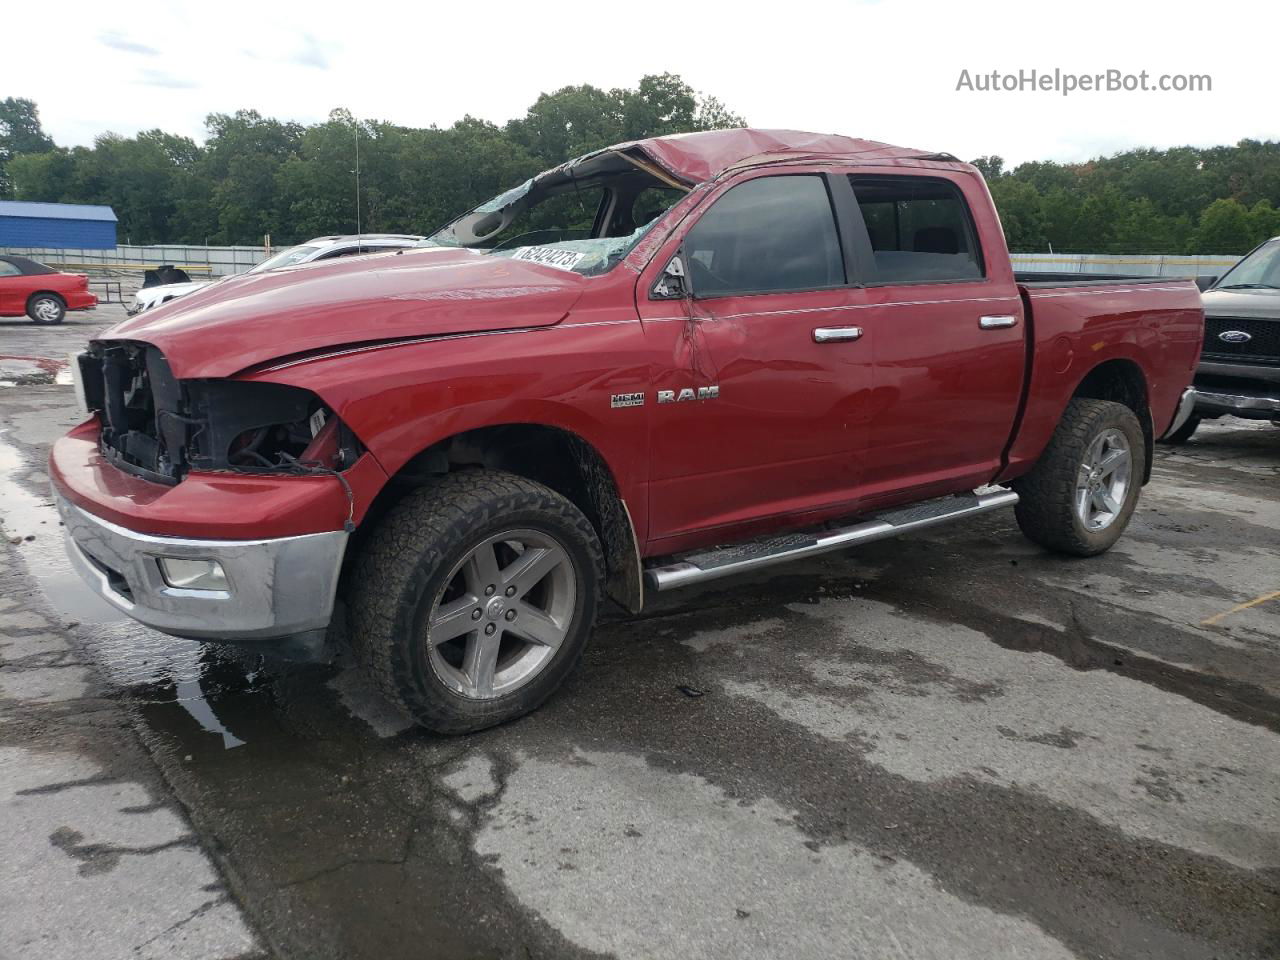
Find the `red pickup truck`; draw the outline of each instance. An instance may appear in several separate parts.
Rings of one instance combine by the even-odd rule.
[[[80,387],[90,417],[53,447],[50,469],[76,567],[101,595],[146,625],[180,636],[258,644],[281,652],[315,650],[339,616],[382,691],[425,726],[450,733],[479,729],[528,712],[549,696],[579,659],[604,596],[638,612],[646,595],[1011,506],[1024,533],[1049,549],[1085,556],[1107,550],[1125,529],[1150,470],[1152,443],[1189,417],[1204,320],[1193,281],[1020,282],[1013,274],[996,212],[978,170],[949,156],[842,137],[746,128],[621,143],[562,164],[464,214],[412,250],[251,275],[220,283],[110,329],[79,359]]]

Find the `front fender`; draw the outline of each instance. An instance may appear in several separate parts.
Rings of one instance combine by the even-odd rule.
[[[418,453],[447,438],[473,429],[506,424],[536,424],[568,431],[592,446],[605,461],[632,513],[638,530],[645,530],[648,432],[648,407],[612,408],[611,395],[647,390],[650,380],[639,320],[608,323],[578,324],[394,345],[264,369],[246,378],[292,384],[315,392],[353,430],[390,478]]]

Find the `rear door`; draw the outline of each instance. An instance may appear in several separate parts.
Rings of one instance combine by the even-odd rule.
[[[858,321],[873,343],[876,387],[864,460],[864,498],[867,506],[956,492],[988,482],[998,471],[1020,403],[1026,360],[1023,310],[1002,240],[989,243],[985,252],[978,239],[1003,237],[981,182],[966,174],[940,170],[924,175],[870,172],[845,175],[861,216],[855,242],[859,244],[863,287],[858,293]]]
[[[695,222],[653,262],[659,271],[679,246],[692,297],[684,299],[653,299],[653,276],[647,271],[638,288],[640,314],[655,361],[651,411],[650,537],[674,549],[693,539],[732,537],[729,527],[771,516],[797,514],[836,504],[852,507],[861,480],[857,452],[866,440],[865,410],[871,389],[871,351],[851,317],[844,239],[833,215],[830,175],[817,168],[747,174],[722,187],[698,208]]]

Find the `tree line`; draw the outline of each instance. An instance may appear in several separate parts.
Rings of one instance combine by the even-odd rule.
[[[366,232],[428,233],[465,210],[566,159],[613,143],[651,136],[746,125],[714,97],[700,96],[677,75],[645,75],[635,87],[607,90],[588,85],[573,86],[540,96],[524,115],[501,126],[468,116],[448,127],[412,128],[386,122],[355,119],[347,109],[334,110],[325,122],[308,125],[277,120],[249,110],[207,116],[205,143],[155,129],[130,137],[105,132],[89,147],[58,147],[42,132],[34,102],[11,98],[0,102],[0,199],[108,204],[116,211],[120,243],[258,244],[270,233],[273,245],[356,231],[355,149],[359,142],[360,228]]]
[[[1011,251],[1137,254],[1241,254],[1280,232],[1280,142],[1242,140],[1235,145],[1204,148],[1136,149],[1082,163],[1027,162],[1007,172],[999,156],[980,157],[973,161],[986,175]]]
[[[644,76],[634,88],[567,87],[538,97],[523,116],[500,125],[468,116],[448,127],[415,128],[358,118],[337,109],[322,123],[306,125],[264,117],[252,109],[208,116],[204,143],[155,129],[130,137],[105,132],[89,147],[58,147],[41,127],[35,102],[17,98],[0,99],[0,199],[110,204],[117,214],[122,243],[259,244],[266,233],[278,244],[356,230],[355,145],[360,149],[360,228],[367,232],[428,232],[459,213],[534,174],[592,149],[635,138],[744,125],[745,121],[714,97],[700,95],[675,74]],[[1007,171],[1000,156],[979,157],[1013,251],[1175,254],[1240,254],[1280,230],[1280,142],[1243,140],[1233,146],[1131,150],[1081,163],[1027,162]]]

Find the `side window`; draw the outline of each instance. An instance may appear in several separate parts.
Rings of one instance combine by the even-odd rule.
[[[808,290],[843,285],[846,281],[844,263],[826,183],[823,176],[806,174],[760,177],[732,187],[700,218],[683,241],[693,295],[699,298],[755,293]]]
[[[0,277],[9,276],[16,276],[21,275],[20,269],[16,266],[4,260],[0,260]]]
[[[981,279],[985,275],[976,236],[965,200],[958,189],[948,181],[922,177],[876,177],[855,175],[850,178],[869,236],[880,283],[915,283]]]

